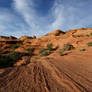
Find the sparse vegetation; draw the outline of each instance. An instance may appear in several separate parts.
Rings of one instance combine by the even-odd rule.
[[[92,32],[90,34],[92,37]]]
[[[23,42],[19,42],[15,44],[11,47],[11,49],[15,49],[19,47],[19,46],[23,44]]]
[[[73,50],[75,47],[73,45],[69,44],[64,44],[63,48],[62,49],[61,48],[59,52],[60,56],[64,56],[63,52],[66,51]]]
[[[9,56],[13,61],[17,61],[17,60],[21,59],[22,55],[23,56],[29,55],[27,53],[23,53],[17,52],[13,51],[15,52],[11,52],[10,51]]]
[[[78,49],[81,51],[85,51],[87,49],[83,48]]]
[[[17,52],[11,52],[6,56],[0,56],[0,68],[10,67],[14,65],[14,64],[17,60],[21,59],[22,56],[25,56],[29,54]]]
[[[74,48],[74,46],[70,44],[64,44],[63,49],[65,51],[73,50]]]
[[[51,58],[48,56],[45,58],[48,60]]]
[[[61,50],[59,52],[60,56],[64,56],[63,51],[64,53],[63,49],[59,49]]]
[[[47,50],[47,49],[44,48],[40,50],[39,53],[41,53]]]
[[[13,65],[12,59],[8,56],[0,56],[0,68],[2,68],[9,67]]]
[[[51,51],[53,50],[53,45],[54,44],[50,43],[48,44],[47,45],[47,49]]]
[[[28,47],[28,48],[24,50],[29,51],[33,51],[35,49],[31,47]]]
[[[92,46],[92,42],[90,42],[86,44],[89,46]]]
[[[53,50],[53,45],[54,44],[51,43],[47,44],[47,47],[40,50],[39,52],[40,56],[47,56],[51,54],[54,49]]]
[[[12,46],[11,49],[15,49],[19,47],[17,44],[16,44]]]
[[[39,52],[40,56],[47,56],[51,54],[51,51],[47,49],[41,49]]]

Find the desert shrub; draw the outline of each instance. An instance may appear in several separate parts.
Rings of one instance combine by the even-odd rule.
[[[51,51],[47,49],[41,49],[39,52],[40,56],[47,56],[51,54]]]
[[[53,45],[54,44],[50,43],[48,44],[47,45],[47,49],[51,51],[53,50]]]
[[[54,50],[53,45],[54,44],[51,43],[47,44],[47,47],[40,50],[39,52],[40,56],[46,56],[50,55],[53,51]]]
[[[90,34],[92,37],[92,32]]]
[[[81,51],[85,51],[87,49],[83,48],[78,49]]]
[[[69,44],[64,44],[63,48],[62,49],[61,48],[59,52],[60,56],[64,56],[63,52],[66,51],[73,50],[75,47],[73,45]]]
[[[86,43],[88,44],[88,46],[92,46],[92,42]]]
[[[12,59],[8,56],[0,56],[0,68],[3,68],[8,67],[13,65]]]
[[[64,56],[63,52],[65,51],[62,49],[61,48],[59,52],[60,56]]]
[[[15,52],[11,52],[7,55],[9,56],[0,56],[0,68],[10,67],[14,65],[14,64],[17,60],[21,59],[22,56],[27,56],[29,54],[25,53]]]
[[[10,52],[9,54],[10,58],[14,61],[21,59],[22,55],[23,56],[29,55],[27,53],[23,53],[17,52],[13,51],[15,52]]]
[[[46,56],[52,53],[48,50],[45,51],[41,53],[40,52],[40,56]]]
[[[11,49],[15,49],[19,47],[19,46],[23,44],[23,42],[19,42],[15,44],[11,47]]]
[[[20,45],[23,45],[23,41],[19,42],[16,44]]]
[[[46,59],[49,60],[51,58],[47,56],[46,55]]]
[[[17,44],[16,44],[12,46],[11,49],[15,49],[19,47]]]
[[[40,50],[39,53],[39,54],[47,50],[47,49],[44,48]]]
[[[31,47],[28,48],[24,50],[29,51],[33,51],[35,49]]]
[[[62,49],[63,51],[67,51],[75,49],[74,48],[74,46],[70,44],[64,44],[63,48]]]

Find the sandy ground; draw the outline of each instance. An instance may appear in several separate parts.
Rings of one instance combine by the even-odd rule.
[[[52,57],[46,59],[46,57],[44,58],[35,59],[37,58],[32,59],[30,64],[18,67],[13,68],[9,68],[4,71],[1,73],[0,74],[0,92],[92,92],[92,61],[91,59],[92,55],[90,53],[84,52],[84,54],[82,54],[83,52],[80,53],[76,51],[73,51],[72,53],[66,56],[60,56],[56,53],[52,55]],[[74,54],[75,52],[76,54],[76,55]],[[55,56],[56,54],[56,58]]]

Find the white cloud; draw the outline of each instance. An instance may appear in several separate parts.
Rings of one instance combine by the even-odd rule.
[[[0,7],[0,10],[3,10],[1,11],[0,12],[0,35],[4,35],[8,36],[11,35],[16,36],[20,36],[18,35],[20,34],[17,34],[20,30],[21,34],[20,35],[23,35],[22,33],[26,32],[28,31],[26,31],[27,29],[25,25],[21,19],[17,17],[14,13],[10,13],[12,12],[6,9],[1,8],[3,9],[1,9]]]
[[[34,3],[34,0],[14,0],[14,4],[15,8],[23,17],[26,22],[29,25],[30,29],[29,27],[29,32],[31,32],[33,36],[35,34],[38,36],[42,34],[44,34],[50,31],[57,29],[61,29],[65,30],[69,29],[83,26],[82,22],[83,20],[80,21],[80,23],[79,23],[79,19],[80,19],[77,15],[76,17],[76,13],[81,13],[77,10],[79,9],[72,6],[62,4],[61,0],[55,0],[54,5],[53,3],[53,8],[52,6],[47,15],[48,16],[37,16],[40,14],[37,14],[36,9],[34,7],[38,6],[36,5],[38,4]]]
[[[64,0],[55,0],[54,4],[53,5],[46,16],[39,15],[35,7],[39,6],[38,5],[38,3],[33,2],[36,0],[13,0],[13,8],[22,16],[18,16],[6,9],[3,9],[2,12],[0,10],[0,33],[4,34],[17,35],[17,36],[24,35],[35,35],[39,36],[49,32],[56,29],[67,30],[69,29],[83,27],[87,25],[88,24],[92,24],[91,21],[92,17],[91,19],[92,14],[86,14],[91,12],[91,7],[90,9],[86,11],[86,9],[80,8],[82,4],[82,8],[85,4],[86,7],[86,3],[81,3],[76,6],[78,4],[75,2],[73,2],[73,5],[71,0],[71,4],[68,0],[62,1]],[[64,3],[61,2],[63,1]],[[67,3],[65,2],[68,1]]]
[[[50,16],[53,16],[54,20],[49,26],[50,29],[53,30],[60,28],[61,28],[61,27],[63,24],[63,16],[64,8],[62,4],[60,2],[56,1],[55,2],[50,12],[51,12]]]
[[[90,24],[90,25],[92,24],[91,19],[92,21],[92,13],[89,11],[91,11],[91,7],[87,9],[85,6],[86,4],[86,2],[82,2],[82,0],[80,1],[80,5],[77,1],[72,2],[71,0],[71,3],[67,2],[66,4],[66,0],[63,4],[61,0],[55,0],[55,2],[52,8],[52,13],[53,11],[52,15],[54,16],[54,20],[52,24],[50,26],[51,29],[61,29],[66,31],[70,29],[81,28],[81,27],[85,27]],[[81,6],[82,4],[82,8]]]
[[[38,15],[34,7],[36,7],[37,3],[36,5],[33,0],[14,0],[14,4],[15,8],[24,18],[24,19],[26,22],[30,27],[30,28],[29,32],[33,32],[31,33],[38,35],[41,33],[44,34],[42,33],[46,33],[55,29],[60,28],[60,27],[62,24],[62,20],[63,20],[62,16],[63,12],[63,6],[59,5],[61,4],[58,5],[57,0],[54,4],[53,7],[49,10],[49,14],[46,14],[49,16],[38,16]]]
[[[35,28],[36,27],[37,28],[36,22],[38,21],[36,21],[37,17],[35,11],[33,7],[34,5],[33,0],[14,0],[14,5],[16,10],[23,16],[25,21],[27,22],[30,27]]]

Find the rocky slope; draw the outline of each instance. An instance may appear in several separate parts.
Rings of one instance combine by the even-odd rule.
[[[38,38],[23,37],[23,40],[17,39],[16,39],[16,43],[10,43],[14,41],[15,41],[15,39],[9,40],[11,42],[9,43],[0,41],[0,56],[6,56],[11,52],[16,52],[25,53],[28,55],[24,56],[23,56],[17,60],[16,61],[12,67],[9,66],[5,68],[1,68],[0,71],[0,92],[92,92],[92,49],[91,45],[92,39],[92,28],[83,28],[79,29],[71,30],[67,32],[66,33],[59,30],[53,31],[55,32],[48,33],[48,35],[42,36]],[[52,43],[53,45],[54,50],[48,55],[44,56],[40,56],[39,53],[39,52],[42,48],[46,48],[48,43]],[[62,56],[60,56],[59,50],[63,48],[64,44],[71,44],[75,49],[67,51],[64,51]],[[22,44],[18,44],[21,43],[21,42],[22,40]],[[90,43],[90,44],[87,43],[91,42]],[[16,45],[17,43],[17,46],[14,45]]]

